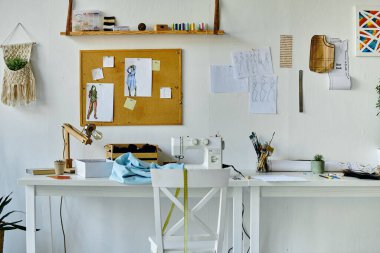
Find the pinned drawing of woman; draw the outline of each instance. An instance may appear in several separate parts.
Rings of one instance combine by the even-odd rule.
[[[89,92],[88,97],[90,100],[87,116],[87,121],[90,117],[90,116],[94,110],[94,118],[97,119],[97,91],[95,85],[92,85],[92,86]]]
[[[136,71],[136,65],[132,65],[128,67],[126,71],[128,74],[126,82],[128,88],[129,96],[132,96],[132,92],[134,89],[134,96],[136,96],[137,89],[136,84],[136,77],[135,79]]]

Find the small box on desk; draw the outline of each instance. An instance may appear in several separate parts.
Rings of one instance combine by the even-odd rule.
[[[106,146],[105,144],[106,157],[107,159],[114,160],[118,157],[126,153],[130,152],[137,158],[146,162],[151,162],[158,163],[159,159],[158,153],[159,149],[160,148],[156,145],[146,144],[107,144]]]
[[[109,177],[111,174],[113,165],[113,161],[105,159],[82,159],[78,160],[75,160],[76,168],[76,174],[79,176],[86,178],[100,178]]]

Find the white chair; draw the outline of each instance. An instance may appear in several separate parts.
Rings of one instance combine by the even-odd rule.
[[[188,235],[187,252],[202,252],[221,253],[222,251],[226,214],[227,188],[230,174],[229,170],[221,169],[198,169],[196,170],[187,170],[188,192],[195,188],[211,188],[203,198],[196,204],[192,208],[188,207],[188,217],[189,223],[198,225],[202,230],[203,234],[194,234]],[[183,214],[185,210],[184,205],[169,190],[169,188],[180,188],[183,193],[184,183],[184,170],[174,170],[156,169],[152,171],[152,184],[154,192],[155,234],[156,233],[155,237],[149,237],[152,253],[167,253],[165,252],[175,253],[184,252],[184,236],[177,233],[181,227],[184,232],[184,216],[179,221],[162,233],[162,224],[161,203],[160,192],[162,192]],[[196,215],[212,198],[219,191],[219,205],[216,213],[218,213],[216,233]]]

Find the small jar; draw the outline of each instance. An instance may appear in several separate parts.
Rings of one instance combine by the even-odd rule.
[[[59,161],[55,161],[54,164],[55,174],[58,175],[63,175],[64,173],[65,166],[65,162],[61,160],[57,160]]]

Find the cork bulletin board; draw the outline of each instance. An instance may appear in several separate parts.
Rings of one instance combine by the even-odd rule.
[[[88,123],[94,123],[100,126],[116,126],[139,125],[182,125],[182,49],[140,49],[138,50],[80,50],[80,121],[82,126]],[[124,96],[125,76],[125,58],[150,58],[154,61],[159,61],[159,71],[152,71],[152,96],[148,97],[143,97],[133,96],[129,97],[136,101],[133,110],[127,109],[124,105],[128,96]],[[86,88],[88,83],[112,83],[114,87],[113,114],[113,122],[87,121],[87,108],[86,104],[87,94]],[[110,68],[103,68],[103,56],[114,56],[114,67]],[[92,70],[97,68],[102,68],[104,78],[94,81],[92,74]],[[160,88],[171,88],[171,98],[160,98]]]

